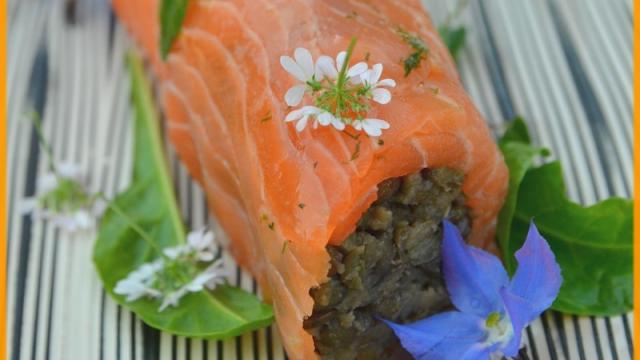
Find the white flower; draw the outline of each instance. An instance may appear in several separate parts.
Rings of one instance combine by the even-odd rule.
[[[182,255],[191,254],[199,261],[207,262],[213,260],[214,256],[213,252],[214,246],[214,236],[212,232],[204,229],[190,232],[187,236],[187,244],[165,248],[163,251],[164,255],[171,259],[176,259]]]
[[[55,225],[61,227],[68,232],[73,232],[93,229],[96,224],[96,219],[104,212],[105,204],[101,199],[94,195],[88,193],[83,174],[75,164],[65,162],[55,165],[55,171],[49,171],[40,176],[37,180],[37,185],[35,197],[25,199],[21,205],[21,210],[23,214],[32,213],[34,217],[50,220]]]
[[[194,231],[188,234],[187,238],[187,242],[190,248],[194,250],[199,261],[207,262],[208,261],[212,261],[214,258],[214,234],[210,231],[206,231],[206,228],[198,231]]]
[[[165,297],[158,310],[160,312],[161,312],[170,306],[177,306],[181,298],[188,294],[190,292],[200,292],[206,287],[212,290],[218,285],[224,282],[224,279],[227,274],[223,269],[223,264],[221,259],[218,259],[206,269],[200,273],[191,281]]]
[[[386,104],[390,102],[391,98],[391,94],[388,90],[380,87],[388,87],[392,88],[396,86],[396,82],[392,79],[386,79],[380,80],[381,75],[383,70],[383,65],[379,63],[373,66],[372,69],[366,71],[360,75],[361,80],[365,85],[370,87],[372,91],[373,100],[381,104]]]
[[[301,102],[308,85],[307,82],[314,80],[315,73],[313,59],[309,50],[302,48],[296,48],[294,52],[294,59],[288,56],[281,56],[280,63],[285,70],[301,82],[300,83],[290,88],[285,95],[285,102],[290,106],[297,106]]]
[[[324,111],[317,116],[317,123],[314,122],[314,128],[316,128],[318,123],[319,124],[323,126],[333,125],[335,129],[341,131],[345,129],[345,123],[340,119],[336,117],[332,114],[328,112]]]
[[[156,273],[163,269],[163,262],[160,260],[143,264],[136,270],[130,273],[125,279],[118,281],[114,289],[114,293],[126,296],[126,302],[134,301],[144,296],[155,298],[161,296],[160,292],[152,287],[153,279]]]
[[[346,51],[342,51],[337,56],[335,62],[330,56],[322,56],[318,58],[316,65],[316,71],[320,79],[324,78],[325,76],[332,79],[337,79],[339,72],[343,67],[346,56]],[[360,81],[359,76],[368,70],[368,65],[364,62],[359,62],[348,69],[346,73],[347,77],[354,83],[358,83]]]
[[[314,118],[313,128],[317,128],[319,124],[323,126],[333,125],[338,130],[344,130],[345,126],[343,122],[332,114],[314,106],[304,106],[304,107],[290,112],[285,118],[285,122],[297,121],[296,126],[296,130],[299,132],[303,131],[307,125],[309,118]]]
[[[380,136],[382,132],[381,129],[390,129],[390,124],[384,120],[376,119],[364,119],[360,120],[355,120],[352,126],[358,131],[363,130],[370,136]]]

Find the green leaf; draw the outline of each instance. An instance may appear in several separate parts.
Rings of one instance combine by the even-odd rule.
[[[158,256],[154,249],[139,236],[131,226],[131,221],[109,210],[103,218],[94,250],[94,263],[107,291],[118,303],[132,311],[151,327],[179,335],[211,339],[221,339],[234,336],[269,325],[273,318],[272,310],[253,295],[242,290],[226,285],[217,287],[213,292],[190,293],[181,299],[180,306],[168,308],[158,313],[159,301],[148,299],[126,302],[124,297],[113,293],[116,283],[142,264],[152,260]],[[163,150],[158,118],[140,60],[131,58],[130,63],[135,114],[135,138],[133,184],[115,199],[114,203],[151,236],[161,248],[185,243],[185,233],[179,213]]]
[[[460,50],[462,49],[465,43],[466,37],[466,30],[463,26],[453,28],[449,26],[441,26],[438,29],[441,37],[448,48],[453,58],[456,59]]]
[[[529,132],[523,118],[517,117],[510,122],[509,126],[505,132],[500,140],[500,145],[510,142],[518,142],[526,144],[530,144],[531,142]]]
[[[589,207],[584,207],[566,199],[561,167],[559,162],[553,162],[529,171],[523,179],[518,197],[518,203],[512,226],[512,248],[520,248],[525,238],[532,217],[538,228],[548,241],[561,267],[564,282],[559,295],[552,308],[563,312],[584,315],[610,315],[623,313],[631,310],[633,305],[632,242],[633,226],[632,221],[633,201],[620,198],[611,198]]]
[[[188,3],[189,0],[162,0],[161,3],[159,18],[160,17],[160,44],[161,56],[165,60],[174,41],[180,32],[185,15]]]
[[[541,155],[548,155],[548,151],[531,145],[526,125],[522,119],[516,119],[500,142],[500,147],[510,172],[508,196],[499,217],[497,231],[498,242],[503,254],[505,265],[512,274],[517,265],[513,253],[522,246],[532,219],[549,243],[561,268],[564,281],[559,296],[551,308],[567,313],[583,315],[610,315],[624,313],[632,309],[632,202],[626,199],[612,198],[589,207],[584,207],[567,199],[560,163],[554,162],[536,167],[535,163]]]

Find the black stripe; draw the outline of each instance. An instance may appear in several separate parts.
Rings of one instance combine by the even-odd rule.
[[[617,155],[613,143],[613,139],[610,130],[607,125],[597,97],[593,89],[575,48],[572,43],[566,26],[555,4],[550,0],[547,3],[550,9],[550,14],[559,37],[560,43],[569,67],[570,72],[574,81],[583,108],[587,116],[588,123],[590,127],[595,143],[599,161],[602,165],[606,176],[604,176],[609,194],[615,193],[611,178],[611,175],[616,171],[610,161],[615,160],[618,164],[620,169],[624,167]],[[630,188],[624,176],[621,177],[627,191]]]
[[[273,345],[272,340],[273,342],[272,332],[273,326],[270,326],[265,329],[266,333],[266,337],[267,355],[267,359],[269,360],[273,360]]]
[[[254,360],[258,360],[260,359],[259,346],[259,331],[261,330],[257,330],[252,332],[252,338],[253,348]],[[255,279],[256,278],[252,278],[252,293],[257,296],[257,283]]]
[[[243,340],[242,336],[237,336],[235,340],[236,344],[236,358],[239,360],[243,360],[242,345]],[[240,267],[236,264],[236,286],[241,289],[241,271]]]
[[[136,360],[136,317],[134,313],[130,311],[130,321],[131,341],[131,359]]]
[[[55,294],[56,287],[54,287],[57,270],[57,265],[56,261],[58,253],[59,242],[58,242],[60,233],[58,229],[55,229],[53,240],[52,268],[50,276],[51,291],[49,299],[47,332],[46,347],[45,359],[50,359],[51,347],[51,339],[53,319],[53,309]]]
[[[171,338],[171,355],[173,360],[177,360],[177,337],[174,335],[172,335]]]
[[[596,346],[597,358],[599,359],[603,359],[603,354],[599,339],[599,334],[595,320],[595,317],[591,316],[590,319],[591,326],[593,331],[593,339]]]
[[[628,348],[629,353],[632,359],[634,354],[633,349],[633,339],[631,333],[630,326],[626,315],[621,315],[622,320],[623,322],[626,340]]]
[[[605,318],[605,323],[607,331],[607,335],[610,346],[611,354],[613,359],[616,360],[618,359],[618,356],[617,351],[615,345],[615,341],[611,324],[611,319],[608,317]]]
[[[483,53],[492,84],[494,89],[503,118],[508,121],[515,117],[515,113],[513,103],[509,94],[505,74],[503,70],[502,62],[495,39],[490,27],[490,22],[486,13],[484,1],[479,1],[478,5],[483,30],[481,34],[485,35],[486,39],[482,43],[482,47]]]
[[[558,312],[554,311],[547,312],[549,317],[553,320],[552,325],[555,325],[556,330],[558,331],[560,342],[561,348],[564,354],[565,358],[568,358],[569,354],[567,339],[566,328],[565,330],[564,322],[565,316],[564,316]],[[570,318],[566,317],[567,321]]]
[[[191,338],[186,338],[186,359],[189,360],[191,359]]]
[[[121,357],[121,329],[120,331],[121,325],[121,318],[122,308],[118,304],[117,309],[117,319],[116,324],[117,328],[116,333],[116,359],[119,360]]]
[[[38,324],[40,316],[40,306],[39,306],[41,298],[42,283],[43,271],[45,242],[46,222],[43,222],[43,226],[41,227],[40,242],[41,242],[40,249],[41,247],[38,263],[39,264],[36,291],[36,302],[34,306],[35,315],[33,323],[32,346],[32,359],[35,360],[37,351],[38,328]]]
[[[99,338],[99,360],[104,360],[104,354],[105,346],[104,348],[105,336],[105,313],[106,297],[106,293],[104,289],[101,291],[100,312]]]
[[[202,339],[201,344],[203,350],[202,355],[202,360],[206,360],[209,358],[208,349],[209,345],[208,341]]]
[[[571,316],[575,332],[575,336],[577,344],[579,359],[583,360],[587,357],[585,357],[585,353],[581,330],[579,325],[578,318],[577,316],[573,315]]]
[[[160,358],[160,332],[144,323],[142,324],[143,344],[143,360],[156,360]]]
[[[535,342],[535,339],[532,332],[531,327],[527,327],[526,329],[527,337],[529,342],[531,353],[532,360],[533,359],[539,359],[539,356]]]
[[[12,330],[13,334],[12,345],[13,350],[12,359],[16,360],[20,359],[20,351],[22,325],[24,310],[24,303],[28,266],[28,262],[30,254],[32,237],[32,219],[30,215],[24,215],[22,218],[22,226],[20,239],[18,265],[16,278],[15,301],[16,306],[15,311],[15,318]],[[48,56],[46,47],[43,43],[38,51],[32,68],[27,96],[29,103],[33,106],[33,110],[43,117],[46,100],[48,77]],[[37,133],[32,128],[29,144],[29,154],[26,169],[25,191],[24,194],[25,198],[34,196],[36,189],[36,179],[38,163],[40,159],[40,151]]]
[[[550,359],[553,360],[558,359],[558,357],[553,338],[551,335],[551,330],[549,326],[547,316],[548,313],[540,317],[543,326],[545,339],[547,344],[548,352],[549,350]]]

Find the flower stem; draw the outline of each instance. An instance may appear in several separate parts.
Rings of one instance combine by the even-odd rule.
[[[108,199],[101,193],[97,195],[106,202],[107,206],[112,210],[118,215],[127,221],[132,229],[141,236],[141,238],[147,242],[155,251],[159,253],[162,258],[166,260],[170,260],[164,253],[160,247],[154,242],[153,238],[132,219],[128,214],[112,201]]]
[[[351,58],[357,41],[357,37],[352,37],[349,45],[346,51],[346,55],[343,63],[340,70],[336,87],[337,91],[336,96],[336,115],[341,116],[345,105],[344,102],[345,102],[344,95],[345,91],[344,87],[346,83],[347,77],[347,71],[349,64]]]
[[[51,147],[45,139],[44,134],[42,127],[42,122],[40,116],[38,112],[34,110],[29,113],[28,116],[33,124],[37,135],[40,146],[44,149],[47,159],[48,166],[50,171],[57,173],[55,167]]]

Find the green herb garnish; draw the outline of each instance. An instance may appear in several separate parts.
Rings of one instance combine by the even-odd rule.
[[[361,142],[359,141],[358,141],[355,146],[355,148],[351,156],[351,159],[349,160],[353,161],[357,159],[359,157],[360,153]]]
[[[420,66],[422,60],[426,59],[429,53],[429,50],[426,44],[416,35],[408,32],[401,28],[397,30],[398,34],[402,39],[405,42],[414,50],[404,61],[404,76],[407,77],[412,71]]]
[[[534,165],[541,156],[548,155],[548,151],[531,145],[530,138],[524,121],[519,118],[514,120],[500,142],[500,147],[510,172],[508,196],[499,217],[497,235],[506,268],[512,273],[517,267],[513,252],[521,246],[529,225],[529,220],[533,218],[539,230],[548,241],[562,269],[564,283],[552,308],[566,313],[584,315],[610,315],[624,313],[632,309],[633,281],[632,265],[633,205],[631,199],[611,198],[588,207],[574,203],[567,198],[561,165],[556,160],[541,166]]]
[[[180,32],[185,15],[189,0],[161,0],[161,6],[159,15],[160,21],[160,50],[162,59],[166,59],[170,48]]]
[[[141,61],[134,57],[130,57],[133,102],[135,111],[134,126],[134,160],[133,179],[129,188],[117,196],[103,218],[93,252],[93,259],[99,276],[107,292],[122,306],[130,310],[151,327],[174,334],[192,337],[215,339],[228,338],[269,325],[273,320],[273,313],[270,307],[262,303],[256,296],[241,289],[227,285],[220,285],[212,292],[202,291],[185,296],[178,307],[170,307],[159,313],[157,300],[143,298],[128,303],[124,297],[113,293],[116,283],[142,264],[154,259],[158,254],[157,249],[186,244],[185,232],[174,194],[159,128],[160,123]],[[149,234],[147,241],[141,238],[141,233]]]
[[[260,121],[262,123],[264,123],[272,119],[272,114],[270,109]]]
[[[462,12],[469,4],[469,0],[459,0],[454,9],[447,17],[445,20],[438,28],[439,33],[455,61],[459,52],[463,48],[466,38],[466,30],[464,26],[453,26],[452,24],[454,20],[460,16]]]

